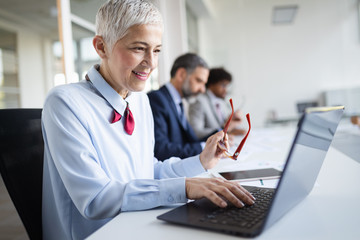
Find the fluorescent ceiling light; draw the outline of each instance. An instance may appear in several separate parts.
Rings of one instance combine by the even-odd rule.
[[[289,6],[275,6],[273,10],[273,24],[291,24],[293,21],[295,17],[298,7],[297,5],[291,5]]]

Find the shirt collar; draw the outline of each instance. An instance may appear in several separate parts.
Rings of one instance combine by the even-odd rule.
[[[182,101],[182,99],[179,93],[176,89],[171,82],[167,82],[169,83],[165,83],[167,84],[165,85],[170,93],[171,96],[176,105],[180,104]]]
[[[123,114],[126,108],[127,104],[127,102],[109,85],[99,72],[98,69],[99,69],[99,65],[93,65],[89,70],[87,74],[92,84],[109,104],[115,109],[118,113]],[[125,99],[129,99],[132,95],[130,93],[129,96]]]

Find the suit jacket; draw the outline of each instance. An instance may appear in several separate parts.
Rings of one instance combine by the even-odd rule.
[[[224,122],[229,114],[228,110],[229,110],[228,106],[225,101],[220,101],[220,107],[222,114],[226,118],[224,120],[220,119],[216,112],[216,110],[211,100],[208,90],[206,93],[198,95],[194,103],[190,104],[189,109],[189,122],[198,138],[203,138],[208,136],[222,129]]]
[[[173,157],[185,158],[199,154],[202,150],[200,142],[189,123],[187,122],[186,130],[181,122],[181,120],[177,111],[176,106],[166,86],[162,86],[159,90],[148,93],[148,95],[154,118],[155,142],[155,157],[159,160],[164,160]]]

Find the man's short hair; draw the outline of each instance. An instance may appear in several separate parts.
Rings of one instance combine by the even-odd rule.
[[[187,53],[185,54],[180,56],[175,60],[170,73],[172,79],[175,76],[176,72],[179,68],[185,68],[188,74],[190,74],[198,67],[202,67],[208,69],[210,69],[209,68],[206,62],[201,57],[196,54],[192,53]]]
[[[218,67],[220,68],[214,68],[210,69],[209,74],[208,80],[206,84],[206,87],[210,87],[209,86],[217,83],[223,80],[226,80],[230,82],[232,81],[232,75],[222,67]]]
[[[161,15],[158,9],[150,2],[146,0],[109,0],[101,6],[98,11],[96,17],[96,34],[102,36],[105,42],[108,46],[111,51],[115,43],[126,35],[129,28],[135,25],[155,24],[159,24],[163,27],[163,23]]]

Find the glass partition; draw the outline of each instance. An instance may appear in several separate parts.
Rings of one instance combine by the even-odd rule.
[[[20,98],[18,76],[18,61],[16,43],[16,33],[5,30],[0,28],[0,109],[5,108],[14,108],[19,107]]]

